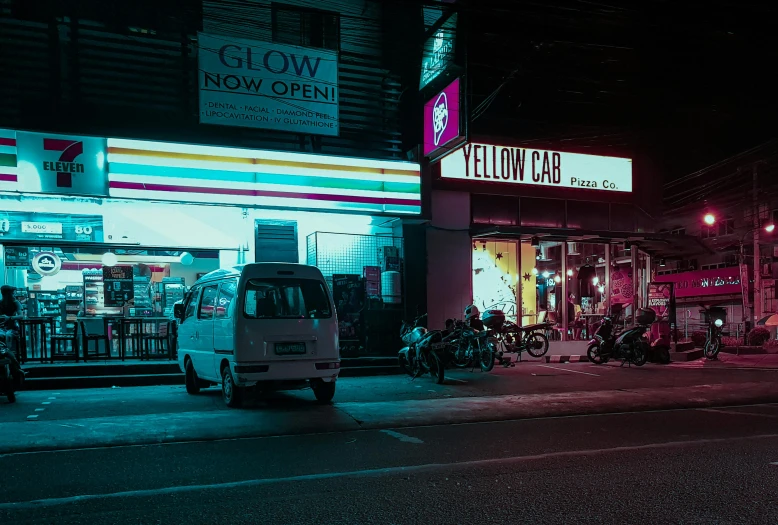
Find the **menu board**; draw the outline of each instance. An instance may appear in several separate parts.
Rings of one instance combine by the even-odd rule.
[[[104,296],[104,307],[123,307],[125,303],[134,298],[134,291],[133,270],[133,266],[113,266],[109,267],[105,266],[103,270]]]
[[[5,263],[6,267],[30,268],[30,253],[28,247],[5,247]]]

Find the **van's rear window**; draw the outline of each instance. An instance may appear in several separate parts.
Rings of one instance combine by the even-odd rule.
[[[322,319],[332,317],[332,308],[324,285],[321,281],[310,279],[278,278],[250,279],[245,288],[244,314],[246,318],[265,319],[293,318]]]

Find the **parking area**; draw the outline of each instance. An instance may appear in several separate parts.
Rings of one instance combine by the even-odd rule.
[[[547,363],[540,361],[524,361],[511,368],[496,367],[491,373],[466,370],[447,370],[445,384],[437,385],[427,375],[414,379],[403,375],[349,378],[339,379],[334,403],[362,403],[522,395],[549,394],[675,387],[772,381],[778,378],[778,369],[728,366],[725,362],[717,365],[679,363],[667,366],[651,364],[640,367],[623,367],[616,363],[597,365],[589,363]],[[182,385],[83,389],[55,391],[21,391],[14,405],[0,399],[0,422],[45,421],[122,416],[134,416],[217,411],[226,410],[217,387],[207,389],[195,396],[188,395]],[[293,392],[281,392],[247,399],[246,408],[285,411],[315,406],[313,394],[308,390]]]

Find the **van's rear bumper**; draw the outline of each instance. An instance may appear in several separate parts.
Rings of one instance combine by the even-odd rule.
[[[271,381],[296,381],[314,379],[321,379],[327,382],[336,381],[340,370],[340,360],[329,360],[282,361],[264,362],[245,362],[231,363],[233,377],[239,386],[253,386],[256,382]]]

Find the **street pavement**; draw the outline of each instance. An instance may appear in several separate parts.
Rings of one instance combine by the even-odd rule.
[[[0,523],[17,524],[223,524],[332,524],[640,523],[728,523],[759,524],[778,523],[778,404],[584,416],[454,425],[428,426],[202,442],[0,455],[4,483],[0,496]]]
[[[226,409],[216,387],[195,396],[188,395],[182,386],[172,386],[21,392],[16,404],[0,404],[0,453],[24,451],[159,443],[390,428],[396,426],[462,423],[671,408],[704,407],[778,401],[776,382],[778,370],[745,368],[689,368],[655,365],[628,368],[612,364],[601,366],[585,363],[551,364],[524,361],[513,368],[497,368],[491,373],[447,370],[447,384],[437,385],[427,377],[413,379],[403,376],[344,378],[339,381],[334,406],[316,405],[311,391],[286,392],[249,400],[243,410]]]

